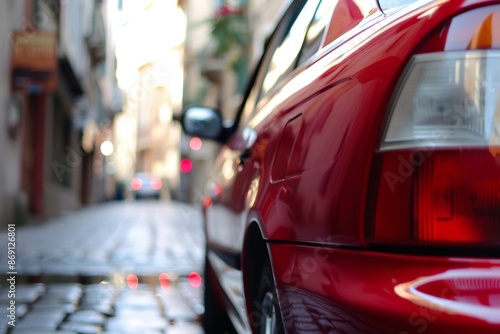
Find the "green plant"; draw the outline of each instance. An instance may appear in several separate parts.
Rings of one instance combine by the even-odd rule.
[[[233,51],[244,49],[248,43],[248,32],[246,19],[246,15],[241,11],[225,11],[221,10],[214,18],[210,20],[211,26],[211,35],[215,41],[216,44],[214,54],[217,56],[223,56]]]

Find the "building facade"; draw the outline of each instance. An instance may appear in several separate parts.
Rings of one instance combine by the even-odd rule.
[[[179,140],[181,133],[179,124],[173,122],[173,113],[179,111],[182,106],[183,83],[184,79],[182,67],[183,63],[183,44],[185,36],[185,16],[178,6],[177,0],[123,0],[119,16],[119,25],[117,29],[117,58],[118,62],[117,75],[119,84],[125,93],[124,104],[124,111],[116,120],[114,130],[116,136],[118,168],[116,178],[125,187],[135,173],[142,172],[150,173],[163,180],[163,198],[177,197],[179,186]]]
[[[100,143],[108,136],[114,115],[122,108],[115,105],[113,109],[106,105],[101,81],[106,77],[106,36],[105,1],[97,0],[56,0],[14,1],[10,0],[0,3],[0,29],[4,44],[10,47],[2,48],[0,65],[3,84],[0,88],[0,103],[10,107],[9,117],[0,120],[0,150],[6,154],[0,165],[0,181],[6,186],[0,188],[0,195],[3,199],[0,208],[2,223],[35,223],[69,210],[73,210],[85,205],[105,200],[113,194],[107,186],[104,158],[99,150]]]
[[[241,102],[243,91],[250,72],[260,57],[266,39],[269,35],[286,1],[280,0],[215,0],[211,1],[199,0],[185,0],[180,2],[187,18],[187,25],[184,69],[185,73],[184,96],[183,104],[201,104],[219,108],[229,123],[234,119],[237,108]],[[212,141],[204,141],[201,149],[193,150],[189,144],[192,138],[181,136],[181,158],[192,160],[193,166],[191,172],[181,174],[182,200],[197,202],[201,199],[214,162],[214,158],[220,146]]]
[[[3,46],[0,50],[0,104],[6,112],[0,117],[0,150],[2,157],[0,164],[0,205],[0,216],[2,225],[14,221],[14,217],[18,214],[18,208],[24,200],[20,192],[21,183],[21,163],[22,135],[20,129],[24,108],[24,100],[22,95],[15,92],[11,89],[11,56],[12,48],[11,35],[13,31],[23,30],[25,25],[24,18],[24,1],[9,0],[0,2],[0,12],[2,17],[0,20],[0,42]]]

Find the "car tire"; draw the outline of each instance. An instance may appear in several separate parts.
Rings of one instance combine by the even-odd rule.
[[[215,274],[212,268],[211,268],[207,257],[205,258],[204,287],[204,301],[205,311],[202,320],[202,324],[205,334],[227,334],[235,333],[229,318],[222,305],[220,300],[217,299],[216,295],[222,296],[223,292],[217,294],[214,290],[215,284],[219,284],[214,280]]]
[[[275,284],[270,263],[266,261],[267,262],[262,269],[260,283],[256,301],[252,304],[255,306],[258,313],[256,327],[252,329],[254,333],[261,334],[281,334],[285,333],[278,299],[277,290]]]

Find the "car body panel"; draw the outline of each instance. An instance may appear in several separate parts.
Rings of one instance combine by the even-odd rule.
[[[360,229],[364,221],[365,190],[370,171],[370,159],[376,147],[366,144],[376,142],[373,138],[378,136],[387,105],[408,60],[416,47],[413,41],[422,39],[452,13],[459,12],[475,4],[471,1],[442,1],[429,4],[407,14],[408,9],[397,12],[367,29],[308,66],[299,69],[287,83],[287,90],[279,91],[257,111],[249,123],[251,128],[259,134],[252,149],[256,152],[264,152],[265,156],[255,154],[255,159],[264,178],[260,183],[263,188],[259,191],[265,198],[258,197],[257,204],[266,223],[262,228],[266,237],[270,239],[315,242],[327,236],[330,241],[351,244],[359,240]],[[296,139],[292,159],[299,165],[293,167],[300,171],[278,182],[268,177],[271,173],[265,169],[273,164],[278,139],[288,121],[300,115],[302,119],[301,131]],[[379,30],[388,30],[392,32],[380,36]],[[240,201],[239,197],[233,197],[234,201]],[[267,217],[281,217],[273,220]],[[336,129],[329,132],[323,129]],[[304,76],[313,76],[304,80]]]
[[[241,250],[248,207],[245,203],[250,182],[244,180],[250,180],[254,177],[250,174],[266,175],[266,171],[260,170],[269,166],[269,159],[274,159],[273,153],[276,149],[278,135],[283,129],[287,121],[298,116],[300,112],[295,112],[290,115],[275,109],[275,105],[295,92],[282,92],[276,95],[261,108],[250,120],[247,126],[238,131],[219,156],[214,168],[217,172],[209,182],[208,192],[212,197],[213,206],[207,209],[208,220],[214,222],[214,227],[207,226],[208,240],[228,247],[228,242],[233,244],[232,250]],[[310,96],[303,96],[305,103],[302,109],[315,108],[314,103],[322,105],[321,97],[331,100],[331,96],[325,95],[322,86],[327,87],[341,86],[338,90],[339,95],[345,94],[346,87],[352,87],[351,78],[340,79],[336,82],[328,82],[328,77],[320,78],[305,73],[302,77],[299,73],[295,79],[297,90],[303,89],[309,83],[313,81],[319,81],[320,92],[314,93],[322,96],[309,102]],[[315,156],[304,161],[306,172],[321,168],[325,174],[332,161],[317,161],[325,156],[321,146],[317,148]],[[240,164],[239,157],[243,151],[249,147],[253,148],[251,160],[244,164]],[[326,66],[330,66],[329,62],[324,61],[317,65],[317,70],[311,70],[319,76]],[[314,120],[315,114],[307,115],[307,120],[313,122],[310,128],[315,131],[314,127],[325,120]],[[296,168],[302,168],[299,155],[302,152],[294,152]],[[213,196],[216,188],[222,188],[220,195]],[[282,110],[290,109],[297,106],[283,105]],[[270,181],[266,179],[258,183],[266,185]],[[240,235],[236,238],[232,238],[228,241],[227,234],[234,236]],[[235,183],[238,188],[232,188]],[[230,220],[221,217],[231,217]],[[221,235],[215,232],[221,230]],[[259,139],[255,134],[259,132]],[[316,184],[322,180],[315,180]],[[299,134],[302,137],[309,135]],[[280,186],[270,185],[275,188]],[[312,175],[318,175],[313,171]],[[273,114],[278,117],[272,118]]]
[[[421,333],[432,328],[432,333],[456,332],[469,333],[480,327],[482,333],[497,333],[500,322],[500,284],[500,260],[472,258],[468,259],[430,256],[412,256],[327,247],[272,244],[271,250],[284,318],[290,320],[286,325],[288,334],[306,332],[327,333],[333,330],[343,333]],[[427,288],[418,287],[417,281],[426,279]],[[316,314],[315,319],[299,315]],[[286,317],[292,313],[295,317]]]
[[[211,258],[218,256],[231,270],[216,260],[220,282],[230,295],[231,286],[224,277],[234,269],[245,278],[244,256],[248,226],[256,223],[268,245],[287,333],[317,332],[372,333],[382,332],[417,333],[430,329],[429,333],[481,328],[485,334],[498,331],[500,324],[476,311],[482,302],[459,289],[444,297],[437,291],[416,292],[421,281],[443,281],[441,274],[472,280],[480,276],[499,282],[500,259],[400,254],[373,251],[363,239],[373,159],[391,98],[410,58],[444,23],[469,10],[500,3],[496,1],[463,0],[419,1],[381,11],[374,0],[360,1],[339,1],[332,11],[335,24],[328,25],[321,49],[275,86],[260,101],[257,87],[251,91],[241,111],[241,120],[229,141],[222,147],[206,190],[208,200],[204,206],[207,240]],[[481,292],[487,300],[483,305],[491,312],[498,311],[498,286]],[[258,86],[263,80],[263,74],[259,72],[254,85]],[[239,307],[239,317],[244,318]]]

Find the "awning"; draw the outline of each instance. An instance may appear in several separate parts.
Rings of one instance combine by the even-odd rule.
[[[60,72],[64,81],[65,82],[61,82],[66,85],[68,90],[71,94],[74,99],[76,99],[84,95],[84,90],[69,61],[66,57],[63,58],[59,58],[58,61]]]

